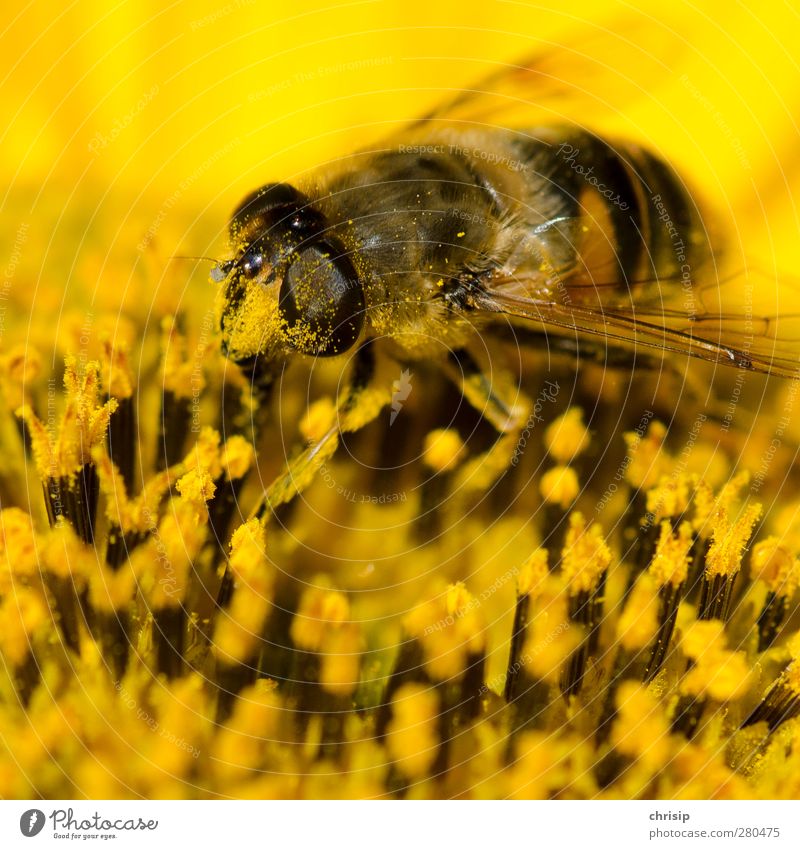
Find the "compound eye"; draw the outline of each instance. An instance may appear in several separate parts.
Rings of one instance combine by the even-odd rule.
[[[363,288],[349,259],[327,243],[316,243],[299,252],[286,273],[280,289],[279,309],[286,326],[288,338],[292,346],[303,353],[315,356],[334,356],[347,350],[355,344],[363,328],[365,305]]]

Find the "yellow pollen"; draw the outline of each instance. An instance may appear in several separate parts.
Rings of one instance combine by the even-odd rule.
[[[429,468],[438,473],[449,471],[457,465],[465,453],[465,446],[458,433],[452,429],[435,429],[426,435],[423,448],[423,455],[424,461]]]
[[[535,551],[523,565],[520,570],[517,583],[518,594],[535,596],[540,592],[549,573],[548,564],[548,550],[540,548]]]
[[[727,510],[723,509],[717,512],[712,522],[712,541],[707,554],[705,570],[707,578],[717,575],[731,576],[737,573],[741,567],[742,556],[755,524],[761,515],[762,509],[760,504],[752,504],[747,506],[733,524],[728,521]]]
[[[580,512],[576,511],[570,514],[569,523],[562,554],[562,571],[568,583],[570,595],[574,595],[582,591],[589,591],[595,588],[598,580],[611,563],[611,553],[603,537],[600,527],[596,524],[588,524]]]
[[[686,580],[691,559],[690,553],[693,541],[691,525],[687,522],[682,522],[676,535],[673,531],[671,523],[665,519],[660,526],[660,533],[653,559],[649,567],[649,573],[660,587],[671,583],[675,587],[679,586]]]
[[[580,490],[580,486],[577,474],[571,466],[556,466],[543,474],[540,480],[539,490],[545,502],[556,505],[564,509],[568,508],[575,500]]]
[[[16,412],[25,422],[29,429],[37,471],[43,479],[70,476],[79,471],[90,459],[92,448],[104,440],[112,413],[117,409],[118,403],[114,398],[102,405],[98,405],[99,387],[99,364],[93,361],[86,364],[83,374],[78,374],[76,358],[70,356],[66,361],[66,369],[64,378],[67,400],[66,406],[55,434],[51,434],[29,407],[25,405]]]
[[[584,452],[590,443],[590,434],[583,422],[583,413],[580,408],[574,407],[556,419],[546,428],[544,436],[545,446],[552,457],[560,464],[567,464]]]
[[[782,545],[777,537],[771,537],[753,546],[751,556],[751,569],[754,577],[764,582],[772,593],[787,598],[791,597],[796,591],[800,582],[800,561],[794,556]]]
[[[670,459],[664,447],[664,443],[667,431],[664,425],[657,421],[652,421],[643,437],[637,432],[629,432],[624,434],[624,439],[628,448],[628,455],[629,461],[625,471],[626,480],[635,488],[648,489],[654,485],[664,474],[668,474],[670,470]]]

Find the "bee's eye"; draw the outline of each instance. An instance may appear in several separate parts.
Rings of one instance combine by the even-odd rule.
[[[365,305],[363,289],[351,261],[330,244],[321,242],[301,250],[287,271],[281,286],[279,308],[286,325],[291,344],[302,353],[318,356],[331,356],[344,352],[355,344],[363,326]]]
[[[259,251],[250,251],[245,254],[240,263],[241,272],[244,277],[248,279],[252,279],[258,276],[264,265],[264,255]]]

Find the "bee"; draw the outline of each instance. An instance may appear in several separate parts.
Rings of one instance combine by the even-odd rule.
[[[502,434],[519,433],[531,405],[504,394],[482,370],[474,351],[482,339],[510,329],[519,340],[613,364],[640,361],[644,352],[691,357],[752,372],[796,377],[800,360],[796,344],[779,337],[777,320],[723,311],[724,286],[737,287],[736,278],[721,285],[717,268],[722,247],[707,225],[709,219],[683,180],[667,162],[637,144],[608,138],[581,123],[554,121],[546,102],[570,96],[579,115],[581,85],[555,82],[533,58],[492,76],[409,125],[380,147],[353,155],[315,173],[299,185],[271,182],[245,198],[232,215],[229,228],[233,255],[211,273],[220,286],[220,328],[226,357],[257,375],[272,375],[295,356],[330,357],[356,351],[363,362],[375,342],[387,346],[400,362],[438,361],[460,384],[464,394]],[[503,103],[519,107],[520,92],[525,92],[528,116],[521,122],[503,124]],[[357,368],[357,386],[341,403],[349,410],[370,380]]]

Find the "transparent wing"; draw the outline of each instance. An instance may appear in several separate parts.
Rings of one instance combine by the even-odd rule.
[[[568,284],[560,288],[557,295],[547,293],[539,281],[515,275],[514,279],[493,278],[491,286],[473,294],[472,305],[485,314],[499,314],[531,322],[558,335],[586,335],[604,338],[611,346],[641,347],[675,353],[729,366],[789,378],[800,378],[800,314],[789,312],[766,314],[747,307],[741,311],[720,310],[715,307],[729,301],[752,303],[748,291],[758,287],[762,302],[768,280],[755,272],[728,276],[724,281],[684,287],[679,280],[649,280],[623,284]],[[782,294],[784,300],[799,304],[794,288]],[[776,287],[771,297],[776,298],[783,287]]]
[[[528,54],[511,64],[496,65],[470,88],[456,92],[414,123],[414,127],[433,122],[452,122],[509,127],[524,125],[572,123],[587,128],[609,128],[609,124],[624,118],[634,102],[657,97],[656,93],[672,79],[680,57],[688,52],[689,40],[677,30],[650,18],[641,18],[631,15],[605,26],[599,23],[589,24],[563,41],[542,41]]]
[[[592,246],[579,232],[588,220],[558,221],[572,243],[583,242],[579,255],[582,267],[551,268],[565,283],[555,295],[533,271],[528,280],[517,271],[512,279],[493,278],[489,289],[472,293],[472,305],[485,314],[504,315],[527,321],[556,333],[600,337],[620,346],[637,346],[682,354],[717,363],[792,378],[800,376],[800,314],[800,285],[790,289],[767,275],[750,270],[721,279],[716,268],[698,270],[688,282],[679,278],[644,279],[621,284],[618,264],[610,253],[608,236],[598,229]],[[572,124],[608,137],[628,137],[631,127],[628,120],[638,106],[664,102],[663,90],[675,86],[676,72],[701,34],[690,37],[677,26],[645,16],[628,15],[608,25],[590,24],[564,41],[540,42],[530,53],[511,65],[495,66],[469,89],[456,91],[411,126],[416,130],[441,123],[506,127]]]

